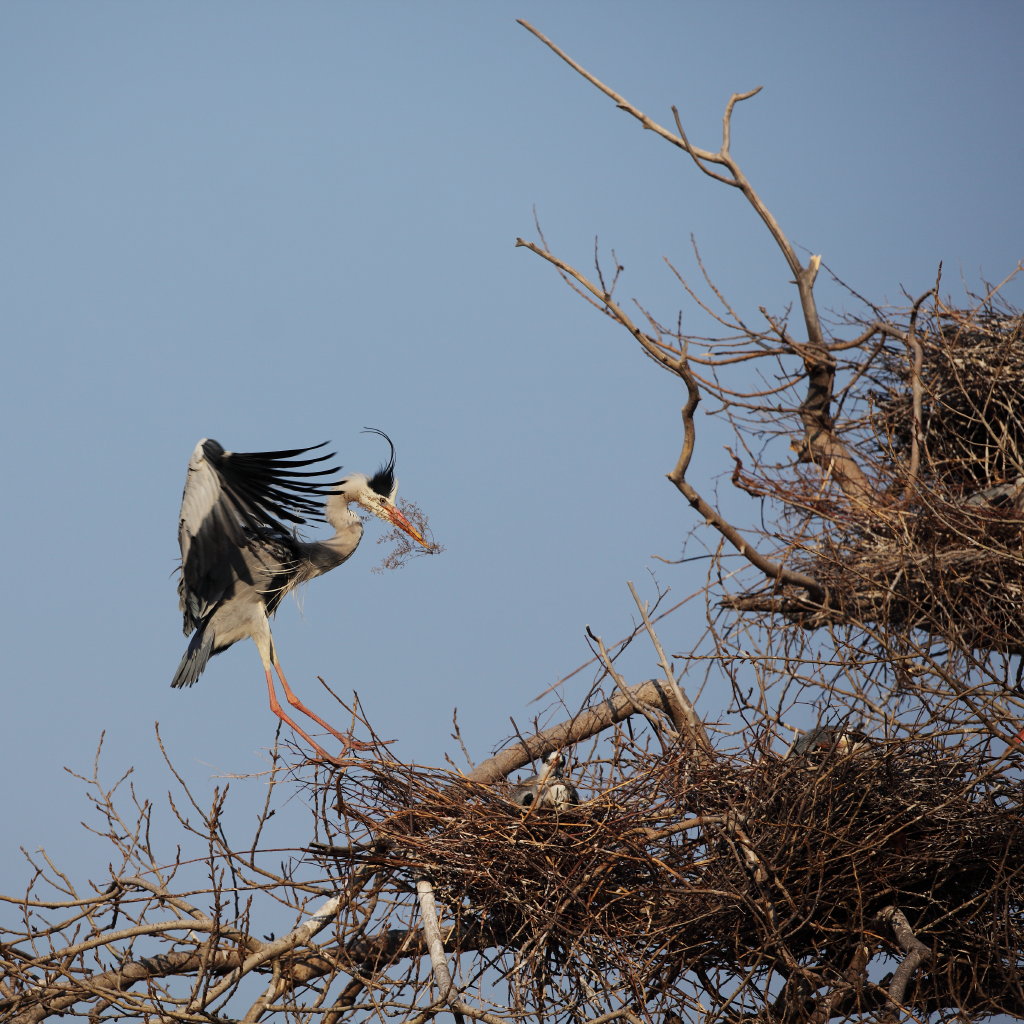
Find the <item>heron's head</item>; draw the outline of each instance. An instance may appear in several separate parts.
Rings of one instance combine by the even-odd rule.
[[[351,504],[357,504],[379,518],[400,529],[429,550],[432,546],[412,524],[395,503],[399,484],[395,476],[395,458],[394,445],[382,431],[370,430],[381,435],[388,443],[390,450],[389,460],[371,477],[361,474],[351,474],[340,481],[327,503],[326,518],[335,525],[332,512],[345,509]]]

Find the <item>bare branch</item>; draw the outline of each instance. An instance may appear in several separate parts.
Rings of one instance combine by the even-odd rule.
[[[670,715],[679,733],[688,737],[690,748],[697,757],[710,758],[712,754],[712,748],[706,731],[694,707],[677,680],[648,614],[648,604],[641,600],[632,582],[628,582],[628,586],[640,613],[645,627],[658,655],[669,700]]]
[[[545,36],[523,19],[516,21],[547,46],[571,67],[602,92],[614,101],[618,107],[639,120],[644,127],[651,130],[676,146],[690,151],[690,147],[681,139],[649,118],[577,63]],[[694,151],[703,159],[714,160],[713,154]]]
[[[478,765],[466,778],[475,783],[489,784],[505,778],[512,772],[556,750],[560,750],[594,736],[611,726],[630,717],[640,705],[669,714],[668,709],[669,699],[662,684],[654,679],[626,688],[627,692],[613,696],[595,706],[582,711],[566,722],[553,726],[514,744]]]
[[[459,993],[454,983],[449,970],[439,927],[433,887],[428,879],[418,879],[416,887],[423,929],[438,990],[438,1000],[451,1005],[459,1001]]]
[[[905,954],[903,961],[894,973],[889,983],[887,1009],[889,1019],[896,1020],[904,999],[907,986],[917,969],[931,958],[931,949],[918,939],[902,911],[893,904],[882,909],[878,915],[879,920],[891,928],[898,944]]]

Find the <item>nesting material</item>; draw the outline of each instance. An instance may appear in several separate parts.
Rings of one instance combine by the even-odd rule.
[[[827,596],[824,604],[810,602],[795,590],[783,595],[770,588],[725,600],[724,605],[747,611],[781,613],[810,628],[834,622],[868,623],[896,633],[919,630],[957,649],[1024,654],[1024,316],[986,311],[961,312],[940,305],[919,318],[914,336],[920,348],[920,375],[914,346],[891,338],[881,353],[873,349],[850,369],[871,393],[859,392],[865,414],[837,422],[836,431],[853,449],[873,482],[875,501],[822,503],[820,474],[805,472],[800,482],[761,479],[762,493],[771,493],[794,511],[793,536],[802,538],[785,559],[788,565],[818,580]],[[921,429],[914,431],[915,391],[919,400]],[[895,324],[906,338],[909,323]]]
[[[331,854],[339,885],[366,859],[389,871],[398,889],[429,877],[449,922],[473,922],[474,948],[515,951],[516,969],[583,999],[594,973],[658,995],[666,1012],[686,999],[675,981],[693,970],[736,980],[787,958],[833,976],[845,970],[861,946],[896,963],[903,956],[878,914],[895,905],[936,956],[928,972],[919,974],[907,997],[924,1011],[953,1005],[970,1014],[1021,1007],[1015,958],[1024,941],[1024,826],[1020,811],[1024,791],[991,788],[984,759],[914,744],[872,744],[810,757],[765,755],[760,761],[722,758],[699,768],[686,756],[640,755],[600,778],[601,791],[588,790],[585,766],[576,773],[583,803],[555,812],[526,814],[511,801],[511,786],[484,787],[452,775],[379,764],[338,779],[338,810],[377,838],[371,853],[352,847]],[[867,1010],[878,997],[865,969],[863,991],[855,986],[848,997]]]
[[[1000,313],[990,310],[959,311],[943,308],[934,310],[916,331],[921,348],[921,428],[925,451],[921,469],[925,480],[952,499],[968,500],[972,494],[1013,479],[1024,472],[1024,317],[1016,313]],[[876,397],[877,409],[875,424],[879,438],[898,464],[909,461],[913,418],[913,350],[899,344],[888,347]]]

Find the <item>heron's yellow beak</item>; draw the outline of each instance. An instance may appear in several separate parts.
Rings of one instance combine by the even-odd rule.
[[[425,548],[429,550],[433,548],[432,544],[426,540],[423,536],[397,507],[389,505],[385,512],[388,519],[392,524],[406,533]]]

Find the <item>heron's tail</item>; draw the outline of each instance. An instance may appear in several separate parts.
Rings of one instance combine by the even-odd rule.
[[[174,689],[193,685],[200,676],[213,652],[214,642],[212,631],[205,630],[200,627],[192,637],[171,684]]]

